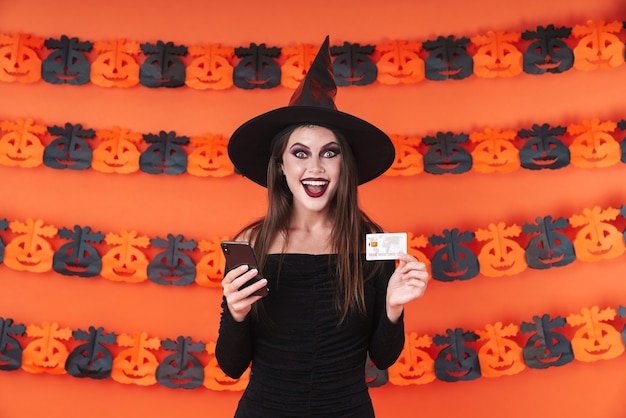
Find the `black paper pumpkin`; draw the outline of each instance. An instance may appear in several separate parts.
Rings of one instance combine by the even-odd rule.
[[[617,311],[618,315],[622,318],[626,318],[626,306],[620,306]],[[621,332],[622,338],[625,343],[626,343],[626,325],[625,325]]]
[[[0,262],[1,264],[4,260],[4,254],[6,245],[5,244],[1,236],[0,237]],[[8,221],[5,219],[0,219],[0,231],[3,231],[7,229],[8,225]]]
[[[369,356],[369,352],[366,359],[365,368],[365,379],[367,387],[379,387],[385,385],[388,381],[388,373],[387,369],[379,369],[373,362]]]
[[[621,152],[621,157],[620,161],[624,163],[626,163],[626,140],[622,140],[620,144]],[[621,120],[618,124],[618,128],[623,131],[626,131],[626,120]]]
[[[87,226],[83,228],[76,224],[73,231],[67,228],[60,229],[58,233],[60,238],[69,239],[72,241],[65,244],[56,251],[53,256],[53,270],[63,275],[76,276],[87,278],[97,276],[100,272],[102,268],[102,258],[95,247],[89,243],[101,243],[104,238],[104,234],[97,232],[91,232],[91,228]]]
[[[233,78],[233,82],[235,86],[244,89],[252,89],[256,88],[267,89],[280,85],[281,73],[280,65],[273,59],[279,56],[281,52],[281,48],[275,47],[267,47],[263,43],[257,46],[254,42],[247,48],[243,47],[235,48],[235,55],[243,59],[234,67]]]
[[[335,57],[332,64],[333,71],[337,85],[342,86],[357,85],[361,86],[371,84],[376,81],[378,73],[377,65],[371,60],[370,55],[375,51],[375,46],[368,45],[362,46],[357,43],[352,44],[348,42],[344,42],[343,46],[335,46],[330,48],[331,55]]]
[[[435,366],[435,374],[438,379],[447,382],[452,382],[473,380],[481,376],[480,364],[477,351],[465,343],[478,341],[479,336],[473,332],[468,331],[464,332],[460,327],[453,330],[449,328],[446,332],[447,336],[441,335],[434,335],[433,342],[439,346],[445,346],[438,354],[434,362]]]
[[[83,129],[81,124],[74,124],[66,123],[64,128],[58,126],[48,127],[49,133],[58,137],[45,147],[43,155],[43,164],[51,168],[58,169],[84,170],[90,168],[92,160],[93,152],[85,140],[94,138],[96,132],[92,129]]]
[[[571,28],[565,27],[555,28],[553,24],[546,27],[538,26],[536,31],[526,31],[521,34],[523,39],[532,41],[523,55],[523,69],[525,73],[532,74],[559,73],[572,69],[574,62],[574,51],[561,39],[568,37],[571,33]]]
[[[89,82],[91,65],[84,53],[90,51],[94,44],[88,41],[81,42],[76,38],[69,38],[63,34],[60,40],[52,39],[48,39],[44,43],[47,48],[56,50],[48,55],[42,62],[42,79],[48,83],[57,84],[62,84],[81,85]]]
[[[179,336],[176,341],[169,339],[162,341],[161,345],[166,350],[177,351],[173,354],[166,356],[156,369],[156,378],[158,383],[166,387],[175,388],[193,389],[202,386],[204,378],[204,368],[199,359],[192,353],[199,353],[203,352],[205,348],[205,344],[201,342],[192,343],[190,337],[185,337]]]
[[[455,174],[467,172],[471,169],[473,161],[472,155],[464,147],[459,145],[467,142],[468,138],[468,134],[458,134],[438,132],[435,136],[428,136],[423,138],[422,143],[429,146],[428,150],[423,157],[424,167],[425,171],[432,174],[441,174],[450,173]]]
[[[168,234],[168,239],[156,238],[150,240],[151,244],[156,248],[165,248],[166,250],[159,253],[150,261],[147,270],[148,277],[152,282],[163,285],[169,285],[182,286],[191,284],[195,281],[196,271],[196,265],[189,255],[182,251],[193,251],[197,245],[196,241],[190,240],[185,241],[182,235],[176,235]]]
[[[520,163],[521,167],[534,170],[547,169],[558,169],[569,165],[571,158],[570,149],[557,137],[566,133],[567,128],[559,126],[552,128],[547,124],[539,125],[535,123],[531,129],[522,129],[518,131],[519,138],[529,138],[524,144],[520,150]]]
[[[20,369],[22,362],[22,354],[23,350],[19,342],[14,336],[21,336],[25,333],[26,327],[22,324],[13,324],[13,319],[10,318],[4,319],[0,316],[0,370],[8,371]]]
[[[113,357],[108,348],[102,344],[114,344],[116,340],[116,336],[114,333],[104,334],[104,329],[101,327],[97,329],[91,325],[88,332],[81,330],[77,330],[72,332],[74,340],[87,342],[79,345],[72,350],[67,359],[65,365],[65,369],[71,376],[83,378],[103,379],[110,377],[112,371],[113,361]]]
[[[451,79],[460,80],[468,77],[473,74],[473,61],[467,50],[469,39],[464,37],[455,40],[453,36],[444,37],[440,35],[436,40],[423,42],[423,49],[430,52],[425,60],[425,77],[430,80],[435,80],[435,81]]]
[[[527,341],[523,349],[523,356],[525,364],[530,368],[543,369],[553,366],[561,366],[573,361],[574,357],[572,347],[570,342],[563,334],[553,331],[554,328],[561,328],[565,326],[566,322],[564,318],[558,317],[552,320],[547,314],[540,317],[534,315],[532,323],[523,322],[519,328],[524,334],[533,333]]]
[[[141,153],[139,161],[140,170],[150,174],[163,174],[175,175],[184,173],[187,169],[188,157],[181,145],[185,145],[189,143],[190,139],[184,136],[177,136],[174,131],[169,132],[161,131],[158,136],[153,134],[149,134],[143,135],[145,141],[150,144],[146,150]]]
[[[444,230],[444,236],[438,236],[434,235],[429,238],[429,242],[434,246],[445,246],[437,250],[431,262],[432,276],[434,279],[447,282],[457,280],[466,280],[475,277],[479,271],[479,264],[477,256],[466,246],[462,244],[474,241],[474,232],[468,231],[460,234],[457,228],[451,230]]]
[[[165,43],[159,40],[156,44],[146,43],[140,45],[142,51],[147,57],[145,61],[140,65],[140,76],[139,80],[141,85],[154,88],[159,87],[179,87],[184,86],[186,75],[186,68],[180,57],[187,55],[187,46],[177,46],[170,42]]]
[[[535,224],[525,224],[522,228],[523,232],[528,235],[534,235],[526,247],[526,258],[528,266],[535,269],[546,269],[552,267],[558,267],[567,265],[573,262],[576,257],[573,243],[566,235],[556,230],[564,229],[569,225],[569,221],[563,217],[553,221],[551,216],[547,216],[543,218],[538,217]]]

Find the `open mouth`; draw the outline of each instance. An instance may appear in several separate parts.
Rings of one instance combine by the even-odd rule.
[[[316,198],[322,196],[328,188],[329,182],[326,180],[314,179],[316,180],[304,180],[300,183],[303,185],[305,191],[308,196]]]

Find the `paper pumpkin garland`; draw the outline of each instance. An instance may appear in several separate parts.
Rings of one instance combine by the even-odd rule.
[[[156,370],[156,376],[158,383],[166,387],[175,388],[193,389],[202,386],[204,381],[204,369],[199,359],[194,353],[201,353],[205,348],[205,344],[201,342],[192,343],[191,338],[179,336],[176,341],[169,339],[161,342],[162,347],[166,350],[175,352],[164,359],[159,365]]]
[[[7,371],[18,370],[22,365],[22,356],[23,350],[19,342],[14,336],[21,336],[24,334],[26,329],[24,325],[20,324],[14,324],[13,318],[5,318],[0,317],[0,370]]]
[[[473,74],[473,61],[467,50],[469,39],[465,37],[458,39],[451,35],[447,37],[440,36],[435,40],[427,41],[423,42],[423,49],[428,51],[428,56],[425,60],[425,75],[427,79],[438,81],[450,79],[459,80],[466,78]]]
[[[572,241],[564,234],[557,230],[562,230],[568,226],[568,220],[564,218],[559,218],[553,221],[552,216],[547,216],[542,218],[538,217],[535,224],[525,224],[522,228],[523,232],[529,235],[534,235],[527,245],[526,252],[526,259],[529,267],[536,269],[547,269],[553,267],[560,267],[572,263],[576,257]]]
[[[609,121],[602,123],[596,118],[592,120],[584,120],[580,124],[572,124],[567,127],[567,132],[573,135],[577,135],[569,147],[572,165],[583,168],[602,167],[608,167],[616,164],[620,161],[621,155],[620,144],[608,133],[614,131],[618,125],[613,122]]]
[[[8,224],[11,231],[20,234],[8,243],[5,249],[4,265],[14,270],[40,273],[50,271],[52,268],[54,253],[52,246],[46,239],[56,236],[58,229],[52,225],[45,225],[42,220],[33,220],[29,218],[25,222],[13,221]]]
[[[138,235],[137,231],[128,231],[122,230],[120,234],[110,233],[106,235],[105,240],[107,244],[115,246],[102,256],[102,268],[101,275],[109,280],[136,283],[147,280],[147,269],[149,262],[148,257],[139,249],[148,247],[150,243],[149,237],[142,235]]]
[[[117,339],[117,344],[122,347],[126,347],[113,360],[111,374],[112,379],[120,383],[144,386],[152,385],[156,383],[156,369],[159,363],[153,351],[160,349],[160,340],[157,338],[150,338],[146,332],[135,332],[131,335],[123,333]]]
[[[59,136],[44,148],[43,161],[46,166],[56,169],[85,170],[91,166],[92,156],[92,150],[84,139],[92,139],[95,135],[95,131],[91,129],[83,129],[82,124],[74,124],[66,123],[64,127],[55,126],[47,128],[51,135]]]
[[[392,165],[385,174],[389,176],[407,176],[419,174],[424,171],[424,165],[423,156],[419,153],[419,148],[422,142],[421,138],[407,136],[395,135],[391,134],[390,137],[396,151],[395,154],[395,159]]]
[[[58,233],[59,237],[72,240],[70,242],[63,245],[54,253],[52,269],[56,272],[64,275],[90,278],[99,275],[102,269],[102,258],[92,243],[100,243],[104,238],[104,234],[97,232],[92,232],[90,226],[82,227],[76,224],[73,230],[66,228],[62,228]]]
[[[116,87],[127,88],[135,86],[139,83],[139,65],[134,57],[141,53],[140,45],[136,42],[128,41],[124,39],[119,39],[106,42],[94,42],[94,50],[99,54],[95,61],[91,64],[91,81],[98,86],[107,87]]]
[[[545,314],[542,316],[533,316],[533,322],[523,322],[519,328],[524,333],[531,334],[523,348],[523,355],[525,363],[528,367],[536,369],[544,369],[550,367],[564,365],[572,361],[574,357],[570,341],[561,333],[554,331],[555,328],[563,328],[566,324],[565,319],[561,317],[551,319],[549,315]]]
[[[148,277],[152,282],[163,285],[169,285],[182,286],[190,284],[194,282],[196,274],[196,268],[195,264],[189,255],[183,251],[193,251],[197,245],[196,241],[192,240],[184,240],[183,235],[178,235],[168,234],[167,240],[158,237],[150,240],[151,244],[156,248],[164,248],[165,250],[156,255],[152,261],[148,264],[147,273]]]
[[[275,87],[279,85],[281,81],[281,70],[279,64],[273,59],[280,55],[281,49],[276,47],[268,47],[263,43],[259,45],[252,43],[247,47],[235,48],[235,55],[242,60],[234,67],[233,79],[234,85],[243,89],[266,89]]]
[[[490,224],[487,229],[480,229],[476,231],[476,239],[479,241],[486,241],[486,243],[481,249],[477,257],[480,268],[480,272],[486,276],[495,277],[518,274],[525,270],[527,267],[524,248],[518,243],[512,239],[521,235],[522,231],[520,227],[516,225],[507,226],[502,222],[496,224]]]
[[[195,282],[199,285],[206,287],[221,288],[222,284],[222,279],[224,275],[224,269],[226,262],[223,252],[221,249],[220,242],[228,240],[227,235],[210,240],[200,240],[197,248],[205,254],[196,265],[196,273]]]
[[[512,375],[522,372],[526,367],[524,361],[521,347],[513,340],[508,337],[513,337],[517,335],[520,327],[515,324],[511,324],[504,326],[500,321],[492,325],[488,323],[485,330],[478,330],[476,331],[483,343],[478,352],[481,374],[484,377],[498,377],[508,375]]]
[[[472,163],[472,170],[483,173],[506,172],[511,172],[517,170],[521,165],[519,151],[512,142],[516,139],[516,132],[511,130],[503,131],[500,129],[485,128],[484,131],[471,133],[469,136],[470,141],[476,145],[471,153]]]
[[[164,42],[160,40],[155,44],[151,43],[144,43],[140,45],[141,50],[147,57],[144,62],[140,65],[139,80],[141,85],[152,88],[163,87],[167,87],[172,88],[184,86],[186,75],[186,68],[180,57],[187,55],[187,47],[183,45],[176,45],[172,42]]]
[[[135,172],[139,170],[140,153],[136,145],[143,141],[143,136],[138,133],[131,132],[127,129],[123,129],[115,126],[112,130],[100,130],[96,131],[96,137],[102,141],[93,151],[92,160],[92,165],[93,169],[100,172],[126,174]]]
[[[377,68],[375,63],[371,60],[370,56],[374,51],[375,47],[371,45],[362,46],[357,43],[344,42],[343,46],[334,46],[330,47],[330,54],[335,57],[332,63],[332,68],[337,86],[344,86],[355,85],[360,86],[372,84],[377,79]]]
[[[365,381],[367,386],[372,388],[377,387],[383,386],[388,383],[389,379],[387,369],[379,369],[370,358],[368,353],[366,358],[365,365]]]
[[[85,344],[81,344],[74,348],[68,356],[65,364],[65,368],[69,375],[75,377],[97,379],[105,379],[111,376],[113,358],[111,352],[104,344],[114,344],[116,340],[116,335],[112,333],[105,334],[102,327],[97,329],[91,325],[88,331],[76,330],[71,333],[75,341],[87,341]]]
[[[48,131],[46,126],[34,123],[33,119],[26,119],[18,118],[15,122],[5,121],[0,123],[0,129],[8,132],[0,138],[0,164],[7,166],[17,166],[25,168],[30,168],[40,166],[43,161],[44,147],[40,139],[41,136]]]
[[[624,343],[619,332],[612,325],[606,322],[614,319],[616,315],[615,309],[607,308],[601,311],[595,306],[590,309],[586,308],[582,309],[580,314],[570,314],[567,318],[567,323],[573,326],[580,326],[571,340],[572,348],[574,356],[577,360],[590,362],[615,358],[624,353]]]
[[[434,174],[443,174],[448,173],[457,174],[466,172],[470,170],[472,166],[472,156],[461,144],[466,143],[469,138],[467,134],[455,134],[451,132],[439,132],[434,136],[427,136],[422,139],[423,144],[428,145],[429,149],[424,156],[424,170],[429,173]]]
[[[139,161],[139,166],[142,171],[151,174],[167,174],[172,175],[181,174],[186,171],[188,162],[188,157],[181,145],[185,145],[189,143],[189,138],[184,136],[177,136],[174,131],[169,132],[161,131],[159,135],[147,134],[143,136],[145,141],[150,144],[146,150],[141,153]]]
[[[215,355],[216,342],[211,342],[206,345],[206,350],[209,356],[209,359],[205,368],[204,369],[204,379],[203,386],[208,389],[220,391],[243,391],[246,387],[249,381],[250,367],[237,379],[234,379],[226,375],[220,368]]]
[[[29,373],[66,374],[65,365],[69,352],[63,341],[69,340],[72,336],[72,331],[68,328],[60,328],[58,323],[43,322],[41,326],[35,325],[29,325],[26,329],[26,336],[34,338],[23,350],[22,368]]]
[[[465,331],[460,328],[446,330],[446,335],[437,334],[433,338],[433,342],[439,346],[444,346],[438,354],[434,362],[436,377],[440,380],[447,382],[467,381],[476,379],[481,376],[481,370],[477,351],[467,343],[475,342],[479,338],[476,333],[469,331]]]
[[[432,259],[432,277],[437,280],[443,281],[466,280],[473,278],[478,274],[479,268],[478,259],[471,249],[464,244],[472,241],[474,237],[474,233],[467,231],[461,233],[456,228],[452,230],[445,230],[442,236],[433,235],[429,238],[429,242],[434,246],[444,246],[437,250]]]
[[[620,213],[619,209],[608,208],[604,210],[597,206],[591,209],[584,209],[582,215],[573,215],[570,219],[570,224],[574,227],[582,227],[578,232],[574,240],[574,249],[576,254],[576,258],[581,261],[590,262],[618,257],[626,251],[626,248],[623,237],[618,229],[607,221],[616,219]]]
[[[395,363],[388,368],[388,379],[392,384],[401,386],[430,383],[436,379],[435,373],[434,360],[426,350],[432,346],[432,338],[427,335],[418,336],[416,332],[410,332],[405,334],[405,343],[403,349]]]
[[[234,166],[227,155],[228,139],[221,135],[216,135],[208,134],[204,137],[192,137],[190,141],[195,149],[189,154],[187,172],[198,177],[222,177],[230,175],[234,173]]]
[[[281,85],[287,88],[296,89],[304,78],[314,59],[319,49],[319,45],[315,45],[298,43],[294,46],[290,47],[289,46],[283,47],[281,53],[286,58],[281,68]]]
[[[70,38],[64,35],[59,39],[48,39],[43,43],[47,48],[54,50],[43,60],[41,74],[44,81],[53,84],[59,84],[82,85],[90,82],[90,74],[91,64],[84,53],[91,51],[94,43],[87,41],[79,41],[77,37]]]
[[[189,54],[193,59],[186,69],[186,74],[185,83],[188,87],[200,90],[222,90],[227,89],[233,86],[233,75],[234,69],[230,62],[230,58],[234,55],[234,48],[230,47],[224,47],[219,44],[204,44],[200,46],[189,46]]]
[[[572,50],[563,39],[567,38],[571,32],[571,28],[565,27],[556,28],[553,24],[546,27],[540,26],[534,31],[526,31],[522,33],[522,39],[531,41],[523,55],[523,71],[529,74],[560,73],[568,70],[573,67],[574,59],[574,54]]]
[[[44,46],[44,39],[26,34],[22,34],[14,33],[9,35],[0,34],[0,81],[10,82],[31,83],[38,82],[41,78],[41,70],[42,62],[36,51]]]
[[[6,245],[1,236],[0,239],[0,265],[4,260],[4,256]],[[5,231],[8,227],[8,221],[5,219],[0,219],[0,231]]]
[[[479,47],[472,57],[474,64],[473,72],[477,76],[483,78],[512,77],[520,74],[523,70],[523,55],[514,44],[520,40],[521,34],[516,32],[508,33],[501,31],[489,31],[484,35],[475,36],[471,38],[472,43]]]
[[[519,154],[522,167],[533,170],[550,169],[557,169],[567,166],[570,162],[570,152],[568,147],[557,137],[566,133],[566,128],[559,126],[552,128],[547,124],[539,125],[535,123],[531,129],[522,129],[518,132],[519,138],[528,138],[520,150]]]
[[[616,35],[622,28],[622,24],[616,21],[608,24],[602,21],[595,22],[589,21],[584,25],[577,25],[573,27],[572,35],[581,39],[573,50],[574,56],[574,68],[585,71],[599,69],[614,68],[624,63],[624,45]]]
[[[396,40],[388,43],[377,45],[375,50],[381,55],[376,64],[378,71],[377,81],[383,84],[393,85],[417,83],[425,78],[425,64],[420,55],[422,48],[421,42],[411,42],[403,40]]]

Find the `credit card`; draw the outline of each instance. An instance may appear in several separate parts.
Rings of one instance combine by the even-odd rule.
[[[379,260],[393,260],[398,259],[400,254],[407,254],[407,233],[375,233],[366,235],[366,260],[370,261]]]

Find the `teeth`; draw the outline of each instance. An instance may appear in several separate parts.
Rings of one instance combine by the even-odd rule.
[[[323,186],[327,184],[327,182],[325,181],[303,181],[302,183],[309,186]]]

